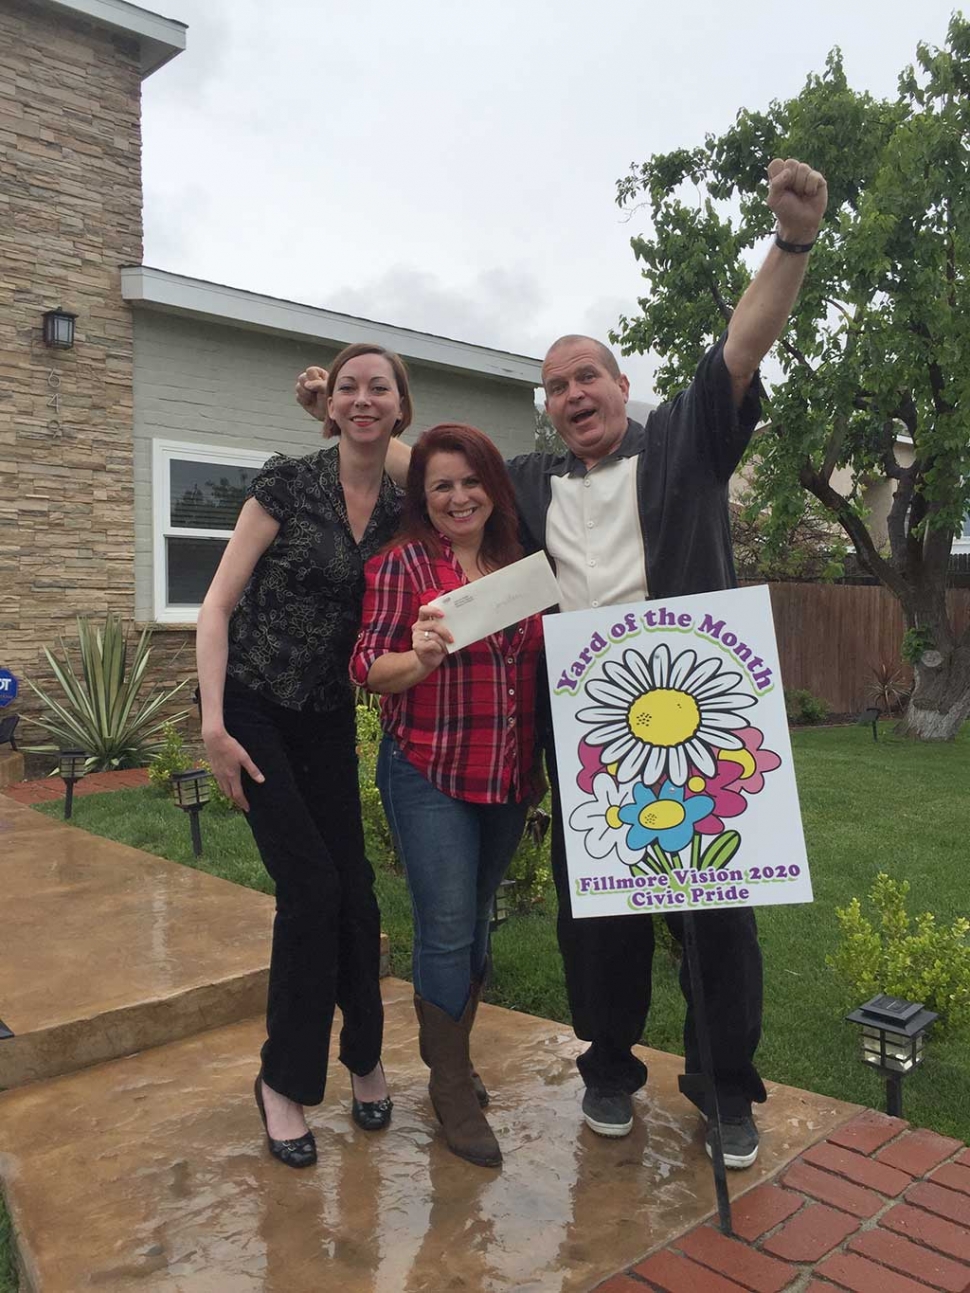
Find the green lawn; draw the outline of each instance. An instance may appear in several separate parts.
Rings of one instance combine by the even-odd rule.
[[[880,1081],[858,1061],[856,1031],[841,1021],[847,1007],[856,1004],[824,964],[838,937],[834,909],[866,894],[880,869],[911,883],[910,911],[932,910],[944,922],[968,910],[967,849],[970,724],[954,744],[931,746],[895,739],[884,725],[875,744],[867,727],[801,729],[792,738],[815,897],[813,905],[761,909],[759,916],[766,975],[764,1035],[758,1065],[766,1078],[873,1107],[882,1105]],[[514,916],[494,937],[494,976],[490,1001],[567,1023],[568,1017],[555,935],[555,898],[551,890],[531,913]],[[165,797],[148,788],[76,799],[75,825],[193,866],[187,823]],[[904,1089],[905,1115],[915,1124],[970,1140],[970,1037],[965,1033],[932,1042],[924,1068],[907,1079]],[[202,816],[206,871],[266,891],[272,890],[241,817],[209,807]],[[645,1041],[656,1048],[679,1053],[682,1010],[675,963],[660,950],[656,964],[654,1001]],[[376,869],[383,924],[391,939],[393,973],[409,977],[410,910],[403,878],[385,864]],[[6,1242],[0,1217],[0,1293],[15,1287],[4,1274]],[[54,803],[38,809],[55,817],[62,810]],[[380,842],[371,836],[372,856],[381,856]]]

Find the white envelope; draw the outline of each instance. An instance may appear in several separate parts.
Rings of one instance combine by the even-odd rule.
[[[435,599],[428,605],[442,610],[445,616],[443,623],[455,639],[448,649],[451,653],[558,603],[560,590],[544,553],[538,552]]]

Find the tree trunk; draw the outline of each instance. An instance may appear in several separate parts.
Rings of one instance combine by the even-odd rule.
[[[920,662],[915,667],[915,688],[907,709],[896,729],[897,733],[926,741],[940,741],[953,739],[964,721],[970,716],[970,648],[961,645],[935,665]],[[932,659],[934,653],[926,653]]]

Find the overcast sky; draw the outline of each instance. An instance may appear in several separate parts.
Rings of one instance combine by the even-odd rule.
[[[730,124],[738,110],[796,94],[835,44],[843,49],[850,85],[890,97],[919,40],[942,45],[953,4],[937,0],[816,0],[809,6],[715,0],[492,0],[474,5],[452,0],[151,0],[145,5],[189,25],[187,50],[144,84],[145,263],[179,273],[524,354],[541,355],[554,336],[577,330],[604,337],[621,312],[632,312],[642,285],[628,240],[643,229],[642,215],[629,222],[614,204],[616,179],[654,152],[696,144]],[[650,399],[651,361],[624,360],[637,399]]]

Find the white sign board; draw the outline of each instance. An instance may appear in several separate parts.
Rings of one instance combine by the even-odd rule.
[[[573,915],[581,917],[811,902],[812,892],[801,823],[768,589],[753,587],[547,616],[543,619]]]

